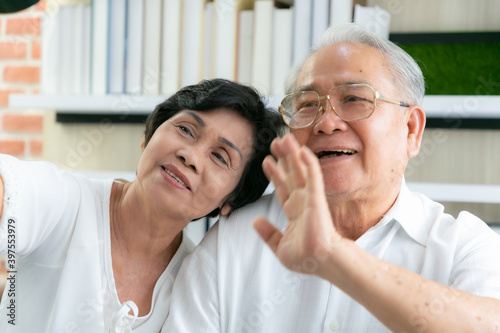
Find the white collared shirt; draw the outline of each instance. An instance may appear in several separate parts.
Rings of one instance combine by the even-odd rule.
[[[285,269],[268,247],[258,236],[251,225],[256,216],[266,216],[277,228],[284,230],[288,222],[275,195],[267,195],[255,203],[236,211],[227,219],[223,219],[211,229],[200,245],[184,262],[175,282],[170,313],[162,332],[274,332],[390,332],[371,313],[330,283],[315,276],[295,273]],[[486,296],[500,299],[500,236],[494,232],[481,220],[469,213],[463,211],[456,219],[443,212],[443,206],[420,194],[411,193],[403,181],[401,191],[395,204],[379,223],[370,229],[356,241],[357,245],[376,257],[414,272],[428,279],[481,296]],[[441,306],[440,299],[436,299],[436,304],[430,304],[437,315]],[[443,300],[452,300],[453,295],[443,295]]]

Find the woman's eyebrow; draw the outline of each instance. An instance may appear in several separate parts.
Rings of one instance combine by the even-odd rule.
[[[237,151],[240,156],[241,160],[242,158],[242,154],[239,148],[234,144],[228,140],[223,137],[219,137],[219,141],[224,144],[232,148]]]
[[[186,113],[192,116],[198,124],[202,127],[206,127],[206,125],[202,118],[198,116],[195,112],[190,111],[186,111]]]

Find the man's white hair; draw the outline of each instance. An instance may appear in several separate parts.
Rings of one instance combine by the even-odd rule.
[[[410,100],[406,101],[412,104],[422,105],[423,98],[425,93],[425,84],[423,75],[421,69],[412,57],[401,48],[392,42],[377,35],[353,23],[331,27],[325,31],[319,43],[309,51],[304,59],[292,67],[289,71],[285,81],[285,92],[288,94],[294,92],[296,85],[296,81],[303,66],[310,56],[318,50],[326,46],[342,42],[361,43],[375,48],[381,51],[384,55],[395,82],[395,87],[401,90],[403,96]]]

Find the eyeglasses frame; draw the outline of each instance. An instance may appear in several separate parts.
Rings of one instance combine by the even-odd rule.
[[[320,110],[323,110],[322,115],[326,110],[321,103],[322,100],[328,100],[330,107],[339,118],[346,122],[357,121],[363,120],[369,118],[374,112],[377,105],[377,100],[380,100],[403,107],[410,107],[409,103],[403,101],[399,101],[389,98],[383,96],[370,85],[365,83],[357,83],[355,84],[346,84],[334,87],[330,89],[327,95],[321,96],[315,91],[303,91],[297,92],[290,94],[285,95],[282,100],[278,109],[282,116],[283,120],[287,126],[293,129],[300,129],[308,127],[312,125],[315,121]],[[371,89],[373,93],[374,99],[374,105],[372,110],[369,115],[365,117],[351,120],[347,120],[340,116],[336,111],[331,102],[330,94],[332,90],[339,88],[345,87],[347,86],[365,86]],[[304,126],[296,127],[289,125],[285,119],[284,113],[283,102],[286,98],[299,93],[309,93],[311,92],[315,93],[318,97],[319,104],[318,109],[314,117],[310,123]]]

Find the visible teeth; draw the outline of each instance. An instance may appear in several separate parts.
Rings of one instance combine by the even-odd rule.
[[[181,180],[173,174],[173,173],[166,169],[164,169],[167,173],[168,174],[173,178],[179,183],[185,187],[187,187],[187,185]]]
[[[335,151],[331,151],[327,152],[325,151],[317,153],[318,158],[329,157],[337,156],[341,154],[345,154],[350,155],[355,153],[355,151],[353,150],[333,150]]]

